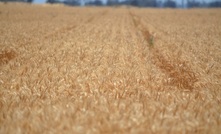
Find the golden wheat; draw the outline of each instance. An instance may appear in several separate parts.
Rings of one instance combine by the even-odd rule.
[[[221,133],[221,46],[221,13],[220,9],[193,9],[189,10],[163,9],[115,8],[105,8],[89,7],[85,8],[58,6],[50,6],[15,4],[0,4],[0,133],[119,133]]]

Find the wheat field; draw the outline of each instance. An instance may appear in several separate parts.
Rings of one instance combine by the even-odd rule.
[[[0,3],[0,134],[27,134],[37,133],[46,134],[54,133],[99,134],[152,134],[183,133],[216,134],[221,133],[221,9],[150,9],[130,7],[67,7],[59,5],[34,5],[10,3],[6,4]]]

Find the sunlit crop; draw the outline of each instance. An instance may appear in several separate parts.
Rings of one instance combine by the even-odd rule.
[[[117,7],[113,8],[107,7],[100,8],[96,7],[68,7],[62,6],[13,4],[0,4],[0,133],[80,133],[84,134],[129,133],[136,134],[145,133],[206,133],[213,134],[221,132],[221,13],[221,9],[191,9],[187,10],[169,9],[152,9],[128,7]]]

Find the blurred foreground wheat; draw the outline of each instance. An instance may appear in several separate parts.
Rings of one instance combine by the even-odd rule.
[[[0,126],[0,133],[102,133],[209,133],[221,133],[221,44],[221,14],[220,9],[196,9],[188,10],[162,9],[158,10],[152,9],[122,8],[75,8],[60,6],[43,6],[19,4],[15,5],[10,3],[6,5],[0,4]]]

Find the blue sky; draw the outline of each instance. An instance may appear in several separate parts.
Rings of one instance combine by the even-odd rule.
[[[34,0],[34,3],[40,4],[45,3],[46,0]]]

